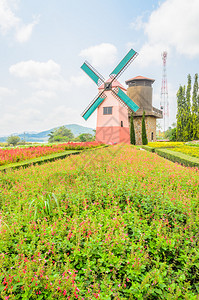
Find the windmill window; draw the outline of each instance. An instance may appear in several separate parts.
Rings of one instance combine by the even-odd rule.
[[[103,114],[106,115],[111,115],[112,113],[112,107],[103,107]]]
[[[121,121],[121,127],[123,127],[123,121]]]
[[[151,134],[151,139],[153,142],[153,131]]]

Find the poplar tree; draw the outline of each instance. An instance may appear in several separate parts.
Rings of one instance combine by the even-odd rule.
[[[145,117],[145,111],[143,112],[142,121],[142,143],[143,145],[147,145],[148,143],[147,135],[146,132]]]
[[[188,80],[186,92],[186,96],[184,105],[183,114],[184,118],[183,119],[184,124],[183,125],[183,141],[187,141],[192,139],[192,122],[191,105],[191,76],[192,75],[188,74]]]
[[[133,114],[131,114],[130,123],[130,143],[134,145],[136,144],[135,133],[134,125],[133,118]]]
[[[185,127],[184,117],[185,99],[185,86],[183,87],[180,85],[179,89],[177,93],[177,120],[176,133],[176,137],[177,141],[182,141],[183,139],[184,125]]]
[[[199,139],[199,100],[198,87],[198,75],[196,72],[195,77],[195,79],[193,88],[192,101],[192,138],[195,139]]]

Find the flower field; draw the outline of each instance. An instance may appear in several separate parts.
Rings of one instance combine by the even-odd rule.
[[[183,142],[152,142],[147,145],[154,148],[173,148],[170,150],[177,152],[183,153],[193,157],[195,157],[199,158],[199,144],[197,143],[192,143],[186,144]]]
[[[44,146],[46,145],[23,148],[17,147],[18,148],[4,149],[0,149],[0,166],[12,163],[28,160],[34,158],[45,156],[53,153],[57,153],[62,152],[68,150],[79,150],[88,149],[100,146],[101,144],[97,142],[86,142],[76,143],[71,142],[67,143],[59,144],[55,144]]]
[[[198,299],[199,287],[199,217],[198,213],[199,191],[199,173],[198,169],[184,167],[165,160],[153,153],[138,150],[131,146],[123,146],[117,145],[69,157],[65,159],[40,166],[32,166],[24,170],[15,170],[0,174],[1,225],[0,230],[0,291],[1,299],[108,299]]]
[[[183,142],[150,142],[149,141],[148,146],[155,148],[171,148],[184,146],[185,143]]]
[[[173,148],[172,150],[178,152],[179,152],[195,157],[199,158],[199,147],[197,146],[191,146],[183,145],[185,146]]]

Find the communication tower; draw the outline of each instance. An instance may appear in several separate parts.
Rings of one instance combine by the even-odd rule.
[[[165,50],[162,54],[163,66],[162,82],[161,91],[161,96],[160,109],[162,110],[163,114],[163,127],[164,133],[169,124],[169,110],[168,93],[167,80],[166,69],[167,53]]]

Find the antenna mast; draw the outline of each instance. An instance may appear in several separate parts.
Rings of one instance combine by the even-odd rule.
[[[166,68],[167,53],[165,50],[162,54],[163,66],[162,82],[161,91],[161,97],[160,108],[163,112],[163,129],[165,133],[166,127],[167,125],[168,127],[169,111],[168,93],[167,81]]]

